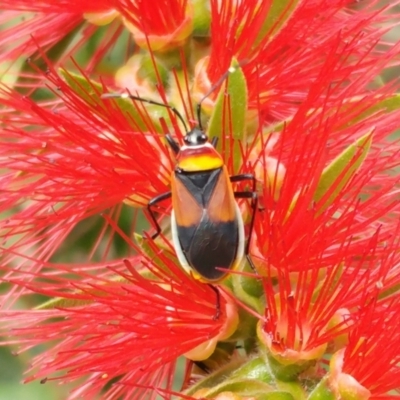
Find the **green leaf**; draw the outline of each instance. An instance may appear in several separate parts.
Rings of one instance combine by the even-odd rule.
[[[153,249],[148,239],[137,233],[134,233],[135,242],[139,245],[143,253],[147,255],[152,261],[156,265],[163,270],[168,270],[165,264],[162,260],[161,254],[172,261],[176,265],[181,266],[175,254],[170,252],[170,247],[159,237],[154,240],[157,247],[156,251]],[[163,233],[166,237],[170,236],[169,228],[165,231],[163,228]],[[154,276],[148,271],[148,277],[154,279]],[[146,273],[143,275],[146,276]]]
[[[385,299],[385,298],[398,295],[398,294],[400,291],[400,284],[396,284],[392,286],[381,291],[378,296],[379,300]],[[381,282],[377,282],[377,284],[382,284]]]
[[[262,289],[262,280],[257,278],[256,276],[252,277],[245,274],[254,272],[249,265],[246,259],[243,259],[239,268],[239,272],[244,272],[244,274],[232,274],[229,276],[230,280],[230,287],[237,298],[261,315],[264,311],[265,305],[264,293]],[[255,330],[257,319],[252,315],[243,309],[239,307],[240,322],[236,331],[232,336],[232,338],[243,339],[247,339],[255,334]]]
[[[278,380],[276,382],[277,389],[291,394],[293,398],[293,399],[300,400],[305,400],[306,398],[306,391],[305,387],[304,382],[293,381],[291,382],[285,382]]]
[[[382,111],[388,113],[400,109],[400,94],[393,94],[392,96],[378,102],[373,106],[359,113],[359,115],[352,119],[347,123],[340,127],[345,128],[355,125],[356,123],[365,119],[369,116],[375,113]],[[263,128],[263,134],[264,136],[271,133],[281,132],[284,128],[287,125],[293,120],[293,116],[288,117],[288,118],[269,125]],[[356,97],[354,98],[347,98],[343,103],[343,107],[348,107],[353,110],[358,107],[358,108],[365,107],[362,102],[361,98]],[[313,109],[308,112],[311,114],[320,113],[323,111],[328,118],[329,113],[320,109]],[[261,142],[259,146],[261,149]]]
[[[229,379],[216,386],[211,388],[201,395],[206,398],[214,398],[218,394],[224,392],[233,392],[238,394],[242,396],[252,396],[264,394],[268,393],[272,393],[275,391],[274,387],[266,383],[250,379],[231,380]]]
[[[17,81],[23,81],[19,76],[22,65],[23,67],[24,61],[21,57],[16,60],[4,61],[0,64],[0,82],[5,85],[11,88],[15,85]]]
[[[139,66],[137,74],[139,79],[150,83],[156,87],[159,83],[159,79],[165,89],[168,86],[170,78],[169,71],[163,63],[156,59],[150,54],[144,53],[146,54],[137,54],[131,57],[129,64],[131,60],[134,65],[135,60]]]
[[[119,98],[113,99],[102,99],[101,96],[104,92],[103,86],[99,83],[88,79],[87,77],[78,75],[60,68],[60,73],[71,88],[77,94],[86,102],[92,106],[94,110],[99,109],[98,115],[102,114],[101,110],[107,110],[110,106],[109,104],[112,100],[127,117],[127,122],[132,121],[132,126],[135,130],[148,131],[148,125],[142,117],[143,113],[139,113],[132,100]],[[161,117],[168,120],[168,114],[165,107],[146,104],[146,108],[156,130],[162,132],[162,129],[159,121]]]
[[[107,284],[103,284],[104,286],[104,290],[91,288],[88,288],[85,292],[81,291],[77,291],[69,295],[68,294],[64,295],[67,297],[57,297],[49,300],[34,308],[37,310],[45,310],[57,308],[70,308],[79,307],[85,305],[90,304],[94,302],[94,297],[103,297],[107,296],[106,287]],[[111,279],[113,280],[111,281],[123,283],[128,280],[118,275]]]
[[[223,85],[218,95],[214,110],[210,119],[208,129],[209,138],[218,137],[218,149],[221,150],[221,146],[226,136],[230,134],[234,141],[231,149],[229,139],[225,143],[225,162],[232,158],[234,174],[238,173],[242,160],[240,148],[240,143],[246,143],[246,119],[248,95],[246,81],[245,77],[238,63],[234,61],[231,67],[233,70],[229,75],[227,84]]]
[[[314,201],[319,202],[330,189],[334,186],[334,189],[321,207],[319,212],[322,213],[325,209],[331,205],[350,180],[359,169],[366,157],[370,148],[372,141],[372,137],[371,132],[369,132],[347,148],[328,165],[323,171],[314,196]]]
[[[335,400],[337,397],[334,395],[329,387],[329,382],[328,380],[325,376],[316,386],[311,392],[307,398],[307,400]]]
[[[35,76],[37,69],[41,70],[45,70],[49,62],[54,63],[61,59],[63,55],[67,52],[73,42],[81,33],[82,27],[84,26],[84,22],[82,21],[71,31],[58,41],[53,46],[46,50],[46,59],[43,58],[39,50],[29,55],[28,60],[30,56],[35,60],[31,63],[29,62],[25,62],[24,58],[19,57],[17,64],[21,66],[20,73],[15,75],[18,83],[18,90],[24,93],[29,91],[29,95],[36,99],[42,99],[43,97],[47,97],[47,93],[46,93],[38,87],[32,95],[31,86],[28,84],[34,81],[31,77],[33,73]]]
[[[275,382],[274,376],[271,373],[271,371],[268,366],[261,357],[257,357],[252,359],[245,364],[236,370],[230,377],[230,379],[254,379],[265,383],[272,384]]]
[[[94,298],[105,297],[107,296],[107,283],[100,281],[98,285],[99,288],[88,287],[85,291],[80,290],[70,293],[66,293],[64,297],[56,297],[49,300],[36,307],[35,306],[35,310],[46,310],[58,308],[69,308],[80,307],[94,302]],[[111,279],[112,282],[116,282],[127,283],[128,281],[123,276],[117,275]],[[143,268],[140,272],[143,277],[148,271]],[[104,286],[104,290],[100,289],[101,286]],[[137,268],[141,267],[141,265],[138,265]]]
[[[374,114],[382,111],[385,113],[389,113],[396,110],[400,109],[400,94],[393,94],[393,95],[377,102],[375,105],[362,111],[365,107],[362,101],[362,98],[358,97],[350,98],[345,101],[344,105],[350,108],[353,113],[355,113],[358,107],[361,112],[347,123],[342,126],[345,128],[353,125],[360,121],[364,120],[368,117]]]
[[[275,391],[276,392],[262,394],[255,397],[256,400],[301,400],[298,398],[293,397],[290,393],[285,392]]]
[[[261,316],[264,309],[263,298],[260,296],[256,297],[252,295],[252,290],[249,294],[249,285],[248,287],[249,280],[252,280],[256,289],[258,289],[259,282],[254,278],[248,278],[244,282],[244,277],[239,274],[232,274],[231,280],[234,293],[237,298],[260,314]],[[246,285],[243,284],[246,283]]]
[[[286,382],[296,381],[299,375],[305,371],[312,367],[316,364],[315,360],[300,361],[296,363],[285,365],[281,363],[272,356],[266,348],[262,348],[262,344],[260,347],[263,352],[264,361],[269,364],[271,370],[278,380]]]
[[[196,383],[184,391],[184,394],[188,395],[192,395],[201,389],[214,387],[224,381],[224,380],[228,376],[243,364],[243,360],[238,358],[237,358],[224,365],[217,370],[213,372],[201,379],[195,382]]]
[[[58,297],[49,300],[40,305],[36,307],[35,306],[35,310],[46,310],[58,308],[71,308],[78,307],[89,304],[93,303],[93,300],[86,299],[68,298],[64,298]]]
[[[257,45],[262,39],[263,41],[265,37],[268,33],[268,40],[271,40],[272,37],[276,35],[292,15],[296,8],[300,4],[300,0],[272,0],[270,8],[267,17],[261,29],[256,41]]]
[[[46,51],[46,58],[51,61],[55,62],[61,58],[67,51],[71,46],[76,38],[82,34],[82,30],[84,29],[85,23],[82,21],[71,31],[67,33],[64,37],[57,41],[56,44]],[[45,60],[41,59],[41,63],[40,67],[45,66]]]
[[[375,106],[370,109],[372,112],[377,111],[381,109],[383,109],[387,112],[395,111],[396,110],[400,109],[400,95],[398,94],[394,94],[394,95],[380,102]]]
[[[255,338],[255,335],[258,319],[247,311],[241,307],[238,308],[239,320],[239,324],[235,332],[230,336],[228,340],[243,340],[247,341]],[[224,284],[225,287],[225,281]]]
[[[240,267],[240,272],[244,272],[244,274],[233,274],[234,285],[240,285],[246,293],[253,297],[258,298],[262,297],[264,294],[263,280],[260,277],[256,275],[255,271],[252,269],[247,259],[245,263],[241,263]],[[253,276],[249,275],[253,273]]]
[[[204,0],[192,0],[194,15],[193,24],[194,22],[193,30],[193,34],[192,34],[195,39],[208,38],[210,35],[211,13],[210,9],[209,2]]]

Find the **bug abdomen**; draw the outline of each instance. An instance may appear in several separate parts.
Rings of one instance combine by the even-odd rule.
[[[177,225],[177,232],[182,252],[191,268],[207,280],[213,281],[218,280],[226,274],[226,271],[222,271],[217,268],[230,269],[236,261],[239,239],[239,228],[236,220],[225,222],[212,222],[206,212],[200,222],[197,226],[183,227]]]

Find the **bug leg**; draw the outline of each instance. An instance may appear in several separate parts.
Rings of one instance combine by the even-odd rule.
[[[246,258],[248,261],[250,266],[253,270],[253,271],[257,272],[257,271],[253,262],[249,254],[252,234],[254,226],[255,218],[255,214],[257,209],[258,201],[258,196],[256,192],[245,191],[239,192],[241,191],[237,192],[234,192],[235,199],[236,198],[243,198],[252,199],[251,206],[252,210],[252,214],[250,224],[250,228],[248,238],[245,249],[245,254]]]
[[[218,288],[217,288],[211,284],[208,284],[209,287],[215,292],[216,296],[216,312],[213,318],[214,320],[218,320],[220,316],[220,294]]]
[[[251,192],[256,192],[256,180],[253,174],[238,174],[240,175],[235,175],[230,177],[230,181],[233,182],[238,182],[247,180],[251,180],[252,182],[252,188]]]
[[[213,137],[211,141],[212,146],[213,146],[215,149],[218,143],[218,137]]]
[[[172,137],[169,133],[166,135],[166,139],[169,145],[175,154],[176,156],[179,153],[180,149],[180,148],[178,144]]]
[[[161,232],[161,228],[156,218],[152,209],[153,206],[162,201],[171,197],[171,192],[167,192],[157,196],[150,200],[148,204],[147,205],[147,209],[152,221],[155,228],[156,228],[156,232],[150,237],[154,240]]]

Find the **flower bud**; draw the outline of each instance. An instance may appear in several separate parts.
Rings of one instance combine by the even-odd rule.
[[[148,14],[152,14],[152,18],[148,18],[146,25],[144,21],[141,21],[144,26],[139,27],[131,22],[128,18],[124,17],[124,24],[128,30],[132,33],[136,44],[143,49],[148,50],[149,46],[153,52],[167,52],[183,46],[190,36],[193,30],[193,7],[190,1],[186,3],[186,8],[183,14],[183,18],[173,24],[164,23],[165,21],[158,11],[156,6],[150,2],[148,3],[143,3],[143,7],[147,6],[153,8],[154,12],[148,9]]]
[[[201,361],[209,358],[214,351],[216,347],[218,342],[226,339],[230,337],[236,330],[238,326],[239,322],[238,312],[236,304],[232,298],[224,291],[220,291],[221,296],[225,299],[225,310],[223,313],[221,309],[221,314],[220,318],[225,318],[224,324],[220,331],[218,335],[203,343],[188,352],[184,354],[188,359],[195,361]]]
[[[352,376],[342,371],[344,360],[345,349],[341,349],[332,356],[330,363],[330,373],[329,377],[330,385],[332,389],[338,398],[345,400],[367,400],[371,397],[371,393],[368,389],[363,386]]]
[[[98,26],[102,26],[107,25],[112,22],[115,18],[119,16],[119,12],[113,9],[108,10],[110,11],[95,13],[86,13],[83,15],[86,20],[91,23]]]

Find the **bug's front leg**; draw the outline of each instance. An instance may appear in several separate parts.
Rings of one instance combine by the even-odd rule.
[[[147,209],[152,221],[155,228],[156,228],[156,232],[150,237],[154,240],[161,232],[161,228],[157,220],[153,210],[152,207],[158,203],[171,197],[171,192],[167,192],[157,196],[150,200],[148,204],[147,205]]]

